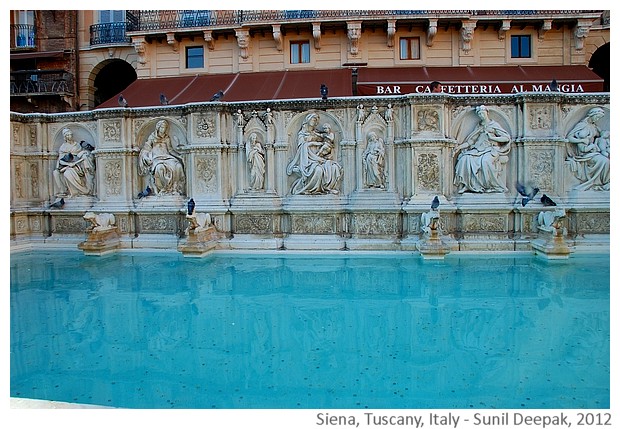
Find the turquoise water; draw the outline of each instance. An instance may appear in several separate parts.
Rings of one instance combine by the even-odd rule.
[[[10,260],[11,396],[134,408],[604,408],[610,407],[610,255],[575,255],[564,261],[551,261],[529,256],[449,256],[443,261],[425,261],[418,255],[402,253],[357,254],[353,253],[221,253],[201,259],[186,258],[175,252],[123,252],[102,257],[84,256],[78,251],[15,253]]]

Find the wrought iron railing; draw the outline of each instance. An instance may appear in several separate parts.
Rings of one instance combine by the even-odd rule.
[[[23,70],[11,72],[10,91],[10,95],[44,95],[57,94],[59,95],[74,94],[73,83],[74,78],[72,74],[62,70]]]
[[[36,29],[34,25],[24,24],[13,24],[10,26],[11,36],[11,48],[26,49],[31,49],[36,47]]]
[[[146,31],[219,26],[223,27],[265,22],[283,22],[299,20],[339,20],[383,18],[392,16],[399,19],[409,16],[416,18],[427,16],[483,16],[487,15],[496,16],[521,16],[532,17],[538,15],[576,15],[586,13],[595,13],[603,11],[575,10],[176,10],[126,10],[127,21],[132,23],[132,27],[126,31]]]
[[[126,31],[131,28],[131,24],[126,22],[112,22],[108,23],[95,24],[90,26],[90,44],[93,45],[107,44],[122,43],[131,43],[131,38],[127,36]]]

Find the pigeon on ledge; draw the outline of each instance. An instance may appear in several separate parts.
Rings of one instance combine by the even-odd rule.
[[[438,206],[439,208],[440,202],[438,196],[435,196],[432,202],[431,207],[432,210],[437,210]]]
[[[80,146],[85,150],[92,151],[95,149],[91,144],[87,143],[83,140],[80,142]]]
[[[65,202],[64,198],[59,198],[61,199],[57,199],[54,203],[50,204],[50,208],[61,208],[64,206]]]
[[[118,102],[119,106],[124,107],[128,107],[128,102],[121,93],[118,98]]]
[[[138,193],[138,198],[141,199],[148,196],[152,194],[152,190],[148,185],[145,190]]]
[[[221,90],[219,91],[213,95],[209,101],[219,101],[224,96],[224,92]]]
[[[321,84],[320,91],[321,95],[323,100],[327,100],[328,92],[328,88],[325,84]]]
[[[516,183],[516,188],[519,193],[519,194],[523,196],[522,201],[522,206],[526,206],[527,203],[532,200],[539,191],[539,187],[534,187],[526,186],[520,183]]]

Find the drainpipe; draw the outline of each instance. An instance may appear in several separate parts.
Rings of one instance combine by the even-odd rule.
[[[75,56],[74,85],[74,104],[73,109],[79,111],[81,108],[80,98],[79,91],[79,78],[80,80],[79,71],[79,49],[78,30],[79,18],[78,20],[79,11],[74,11],[74,30],[75,34],[73,51]]]

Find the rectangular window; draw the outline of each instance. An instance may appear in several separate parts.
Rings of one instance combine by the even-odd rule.
[[[101,23],[124,22],[124,10],[101,10],[100,13],[100,17],[99,22]]]
[[[34,15],[34,11],[21,10],[17,12],[17,21],[18,23],[15,28],[16,47],[35,47],[35,36]]]
[[[186,47],[186,68],[204,68],[204,47]]]
[[[310,63],[310,45],[309,41],[292,41],[290,47],[291,47],[290,60],[291,64]]]
[[[511,37],[511,58],[531,58],[531,35],[516,35]]]
[[[400,38],[400,60],[420,60],[420,37],[406,37],[404,38]]]

